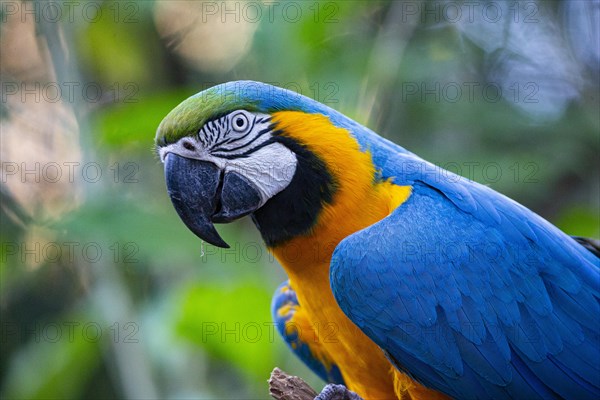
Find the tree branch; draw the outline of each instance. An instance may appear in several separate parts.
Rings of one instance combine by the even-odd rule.
[[[268,382],[270,395],[277,400],[313,400],[319,394],[311,388],[307,383],[300,378],[295,376],[291,376],[276,367],[272,372]]]
[[[276,367],[272,372],[268,382],[270,395],[277,400],[362,400],[357,394],[349,390],[342,385],[327,385],[321,393],[319,394],[314,390],[304,381],[300,378],[295,376],[290,376],[283,371]]]

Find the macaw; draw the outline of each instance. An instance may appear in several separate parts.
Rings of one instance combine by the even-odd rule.
[[[594,242],[575,240],[533,212],[488,187],[439,168],[323,104],[291,91],[252,81],[237,81],[215,86],[185,100],[162,119],[155,138],[157,152],[164,165],[167,190],[178,216],[195,235],[214,246],[228,247],[213,226],[250,215],[266,244],[290,277],[275,293],[272,312],[280,332],[294,352],[325,381],[344,385],[365,399],[472,399],[547,398],[600,399],[600,259]]]

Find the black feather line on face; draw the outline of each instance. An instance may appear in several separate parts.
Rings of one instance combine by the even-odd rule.
[[[271,127],[269,127],[262,130],[252,139],[247,143],[240,146],[229,149],[221,149],[221,151],[231,152],[239,150],[244,148],[245,147],[249,146],[262,136],[267,133],[271,131]],[[217,149],[213,150],[217,151]]]
[[[213,151],[217,152],[218,151],[234,151],[247,145],[253,142],[252,141],[244,145],[237,148],[231,149],[224,149],[217,146],[220,146],[236,142],[246,137],[251,134],[254,127],[256,123],[252,119],[252,125],[248,128],[248,132],[241,137],[237,138],[233,137],[234,138],[227,138],[227,132],[229,132],[230,126],[230,120],[227,124],[223,124],[227,128],[221,131],[226,133],[222,135],[225,139],[217,142],[210,147],[209,151]],[[258,136],[260,136],[266,130],[262,130],[264,131],[259,132]]]
[[[296,170],[288,187],[267,201],[264,206],[252,214],[252,218],[268,247],[274,247],[283,244],[297,236],[308,233],[315,224],[324,205],[332,203],[337,187],[334,178],[323,161],[307,148],[293,139],[282,135],[276,131],[270,140],[281,143],[296,154],[297,161]]]
[[[223,113],[225,114],[220,114],[207,121],[198,131],[196,135],[198,139],[205,147],[218,141],[221,136],[225,134],[227,130],[228,120],[226,117],[229,113]]]
[[[213,153],[212,155],[215,157],[226,159],[232,159],[245,158],[249,156],[251,154],[277,141],[273,138],[269,138],[260,144],[248,150],[243,153],[237,154],[221,154]]]

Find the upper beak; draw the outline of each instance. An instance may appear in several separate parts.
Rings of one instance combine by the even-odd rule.
[[[220,236],[212,223],[229,222],[248,214],[259,208],[261,204],[261,198],[257,189],[244,177],[234,172],[224,172],[213,163],[183,157],[173,153],[168,153],[165,158],[164,165],[167,190],[175,209],[182,220],[191,231],[203,240],[216,246],[226,248],[230,247]]]

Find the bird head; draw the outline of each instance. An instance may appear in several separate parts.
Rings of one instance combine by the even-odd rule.
[[[159,125],[156,137],[156,148],[164,167],[168,193],[177,212],[189,229],[200,238],[216,246],[229,247],[214,228],[214,223],[227,223],[250,214],[268,247],[274,249],[305,247],[299,240],[309,240],[327,250],[319,251],[317,258],[324,258],[346,236],[379,220],[391,210],[389,204],[396,204],[408,194],[407,190],[397,191],[390,186],[395,177],[381,168],[392,153],[407,151],[381,138],[367,128],[323,104],[294,92],[266,84],[250,81],[235,81],[212,87],[185,100],[170,112]]]
[[[213,87],[188,98],[171,111],[159,125],[155,139],[157,151],[164,168],[168,193],[179,216],[190,230],[200,238],[218,247],[229,247],[214,228],[214,223],[226,223],[251,214],[269,246],[310,228],[323,202],[329,201],[336,185],[326,165],[302,143],[286,135],[286,129],[276,114],[282,111],[294,111],[321,116],[331,109],[294,92],[252,81],[237,81]]]

